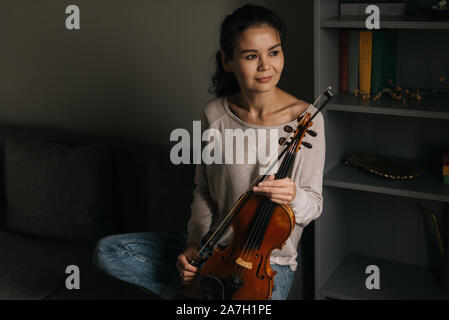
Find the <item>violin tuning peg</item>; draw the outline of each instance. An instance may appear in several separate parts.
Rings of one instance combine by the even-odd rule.
[[[281,145],[285,145],[284,144],[286,140],[286,138],[285,137],[281,137],[279,140],[279,144]]]
[[[307,142],[303,141],[300,143],[306,147],[306,148],[311,149],[312,148],[312,144],[311,144]]]
[[[288,132],[292,132],[293,130],[293,128],[291,126],[287,125],[284,127],[284,131]]]
[[[315,137],[317,136],[317,133],[315,131],[311,130],[307,130],[307,132],[310,136]]]

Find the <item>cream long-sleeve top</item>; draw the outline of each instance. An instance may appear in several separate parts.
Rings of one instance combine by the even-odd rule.
[[[263,164],[245,159],[244,163],[240,164],[235,160],[227,164],[224,160],[220,163],[213,162],[207,165],[204,161],[196,165],[194,182],[195,186],[191,208],[191,216],[188,222],[188,240],[199,244],[206,233],[216,227],[229,212],[241,195],[249,189],[255,178],[260,175],[261,167],[268,168],[267,163]],[[297,153],[292,167],[288,175],[296,185],[296,195],[290,205],[295,215],[296,224],[290,236],[281,250],[275,248],[271,254],[270,263],[289,266],[291,270],[296,270],[297,264],[297,247],[304,228],[321,214],[323,206],[322,189],[323,174],[325,158],[325,141],[324,122],[322,114],[318,113],[313,120],[313,125],[309,128],[317,133],[316,138],[306,134],[302,140],[313,144],[311,149],[302,146]],[[222,144],[225,140],[225,129],[239,129],[245,132],[249,129],[257,130],[264,129],[276,129],[279,137],[287,137],[291,134],[283,130],[286,125],[296,128],[298,124],[297,119],[277,126],[262,126],[245,122],[232,112],[227,103],[227,97],[213,99],[207,103],[204,109],[201,121],[201,129],[203,133],[205,129],[215,129],[222,134]],[[250,145],[247,138],[245,145],[247,152],[255,152],[262,141],[256,141],[256,145]],[[220,242],[225,243],[229,241],[232,236],[232,229],[221,238]],[[313,105],[309,105],[302,115],[309,112],[312,116],[317,110]],[[269,148],[270,133],[266,133],[265,147]],[[222,158],[224,159],[226,149],[223,144]],[[205,145],[216,138],[203,142],[203,150]],[[283,148],[278,146],[277,155]],[[234,142],[234,152],[237,144]]]

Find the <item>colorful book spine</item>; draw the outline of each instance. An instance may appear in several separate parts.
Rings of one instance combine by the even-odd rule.
[[[371,92],[373,95],[377,94],[383,90],[383,88],[387,87],[387,80],[391,80],[396,83],[397,50],[398,37],[397,36],[397,30],[378,30],[373,32],[372,65],[372,69]]]
[[[347,30],[341,30],[340,33],[340,58],[340,93],[344,94],[348,92],[348,65],[349,43],[349,31]]]
[[[443,165],[443,175],[445,176],[449,176],[449,165]]]
[[[359,32],[352,29],[349,33],[349,41],[348,64],[348,92],[352,93],[359,88],[358,79],[358,72],[359,54],[358,56],[359,48]]]
[[[359,89],[362,94],[371,94],[371,77],[372,55],[372,31],[360,31],[359,44]]]
[[[444,184],[449,184],[449,151],[446,151],[443,155],[442,163],[443,173],[443,180]]]

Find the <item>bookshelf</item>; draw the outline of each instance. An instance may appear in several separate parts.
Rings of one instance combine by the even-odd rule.
[[[314,72],[315,76],[314,93],[316,97],[329,85],[333,87],[334,97],[323,112],[326,128],[326,160],[323,184],[324,209],[321,217],[315,221],[315,298],[323,299],[449,299],[449,295],[440,290],[433,271],[438,262],[438,248],[434,240],[431,226],[423,212],[422,207],[432,210],[440,219],[449,215],[449,185],[444,185],[441,170],[441,158],[444,148],[449,146],[449,93],[425,94],[422,100],[405,104],[385,98],[375,101],[362,99],[349,94],[339,94],[339,35],[341,29],[364,30],[364,20],[354,17],[338,18],[338,0],[314,0]],[[381,18],[381,29],[398,29],[398,50],[397,81],[402,87],[442,88],[436,79],[439,73],[449,73],[449,21],[417,17]],[[390,181],[367,173],[356,167],[344,165],[343,158],[349,152],[363,152],[394,157],[414,165],[421,171],[421,175],[410,181]],[[368,290],[365,286],[366,275],[365,268],[369,265],[377,265],[380,270],[380,289]]]
[[[428,18],[423,17],[421,18],[412,17],[414,18],[402,17],[383,17],[380,22],[380,29],[417,29],[421,30],[426,29],[436,30],[441,29],[445,30],[449,29],[449,21],[439,20],[433,21]],[[365,21],[357,17],[342,17],[335,16],[326,19],[320,22],[320,27],[325,28],[365,28]]]
[[[419,102],[413,101],[405,105],[389,100],[375,101],[362,99],[353,95],[336,95],[327,106],[327,110],[353,112],[375,114],[395,116],[441,119],[449,120],[449,110],[446,101],[449,101],[449,94],[439,93],[423,96],[423,100]]]

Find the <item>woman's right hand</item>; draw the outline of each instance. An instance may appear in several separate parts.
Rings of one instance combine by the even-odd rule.
[[[178,256],[176,265],[180,275],[182,284],[190,284],[195,277],[199,271],[197,267],[193,266],[190,262],[191,262],[198,258],[198,254],[199,248],[198,244],[193,242],[189,242],[186,249],[183,253]]]

